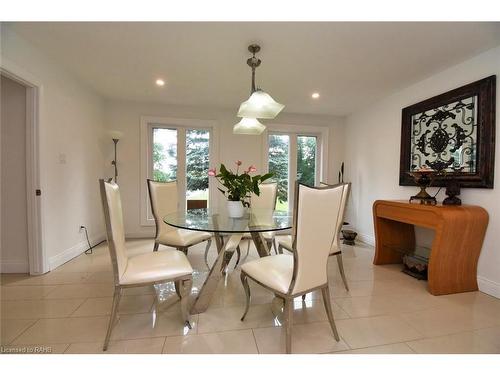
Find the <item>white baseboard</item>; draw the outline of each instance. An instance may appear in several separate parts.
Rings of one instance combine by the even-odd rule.
[[[496,282],[493,281],[480,276],[477,277],[477,278],[479,290],[482,292],[497,298],[500,298],[500,283]]]
[[[81,254],[88,249],[88,244],[86,240],[84,240],[54,256],[49,258],[49,270],[51,271]],[[106,239],[106,237],[104,233],[89,238],[91,245],[94,245]]]
[[[29,263],[26,261],[12,261],[6,260],[4,261],[0,261],[0,273],[29,273]]]

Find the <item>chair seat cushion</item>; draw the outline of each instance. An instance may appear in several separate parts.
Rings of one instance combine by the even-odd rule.
[[[282,293],[287,293],[292,279],[294,259],[292,255],[282,254],[280,255],[268,256],[251,261],[246,263],[241,266],[241,270],[246,273],[249,277],[262,284],[272,289]]]
[[[164,250],[166,251],[151,252],[135,256],[129,258],[127,266],[123,274],[120,279],[120,284],[125,285],[147,283],[164,280],[177,278],[186,275],[191,275],[193,270],[186,256],[183,252],[176,250]]]
[[[182,229],[176,229],[167,232],[161,233],[156,240],[158,242],[163,245],[179,247],[190,246],[211,238],[211,234],[207,232],[195,231],[188,230]]]
[[[281,246],[287,250],[292,251],[293,251],[292,244],[292,237],[289,235],[282,237],[278,240],[278,246]],[[333,254],[338,252],[341,251],[338,247],[336,243],[334,243],[331,248],[330,250],[330,254]]]

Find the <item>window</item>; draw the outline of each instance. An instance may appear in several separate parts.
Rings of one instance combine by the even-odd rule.
[[[268,170],[275,173],[275,178],[278,183],[278,197],[276,207],[277,210],[288,210],[292,208],[290,202],[292,202],[294,185],[296,181],[312,186],[320,184],[320,158],[321,134],[281,133],[270,132],[268,135],[268,153],[267,157],[268,161]]]
[[[210,195],[208,172],[211,161],[212,141],[211,136],[212,132],[211,127],[198,125],[212,125],[208,121],[192,120],[142,118],[141,143],[144,149],[142,153],[143,167],[141,174],[144,182],[148,178],[165,182],[177,180],[179,209],[209,207]],[[147,186],[143,187],[141,182],[141,225],[150,225],[154,223],[150,208]]]

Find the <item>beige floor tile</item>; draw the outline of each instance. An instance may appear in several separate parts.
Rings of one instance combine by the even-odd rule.
[[[335,301],[342,309],[346,311],[349,316],[354,318],[394,314],[415,311],[444,306],[451,306],[450,302],[439,297],[427,294],[415,294],[417,295],[407,294],[377,295],[361,297],[341,298],[336,298]]]
[[[46,295],[45,299],[57,299],[80,298],[91,298],[113,296],[114,290],[113,285],[107,284],[73,284],[71,285],[63,285],[59,286],[50,292]]]
[[[36,345],[10,345],[2,347],[2,353],[7,354],[63,354],[67,348],[68,348],[69,344],[38,344]]]
[[[50,272],[43,275],[37,276],[31,276],[27,274],[1,274],[1,282],[2,286],[14,286],[37,285],[54,285],[77,284],[84,282],[91,274],[91,273],[86,272],[64,273]]]
[[[407,342],[408,345],[416,352],[422,354],[448,354],[485,353],[483,354],[489,353],[500,354],[500,345],[496,345],[486,337],[473,331],[468,331],[455,334]]]
[[[349,350],[340,352],[336,352],[335,354],[415,354],[409,346],[405,343],[397,343],[395,344],[391,344],[371,347],[360,349]]]
[[[127,288],[123,289],[123,294],[124,296],[131,295],[154,295],[156,292],[153,286],[149,284],[149,286],[136,287],[132,288]]]
[[[106,352],[103,351],[103,342],[81,343],[75,343],[70,345],[65,352],[67,354],[161,354],[165,339],[164,337],[158,337],[156,338],[151,338],[131,340],[110,341]]]
[[[103,284],[114,285],[114,277],[113,273],[110,269],[109,271],[105,271],[95,272],[91,273],[90,276],[83,281],[86,284]]]
[[[375,317],[339,320],[336,323],[340,334],[349,346],[354,349],[400,342],[422,338],[423,336],[398,316],[379,316]]]
[[[498,349],[500,350],[500,326],[493,326],[495,327],[490,327],[482,329],[476,330],[474,332],[476,337],[479,337],[480,339],[485,341],[494,346]]]
[[[41,299],[58,286],[36,286],[2,286],[0,290],[0,296],[2,301],[13,300],[26,300]]]
[[[239,330],[237,331],[230,331],[206,334],[174,337],[167,337],[163,351],[164,353],[173,354],[258,354],[257,347],[251,330]]]
[[[108,315],[111,313],[112,301],[112,297],[102,297],[98,298],[88,298],[71,316],[77,317],[80,316],[97,316]],[[119,313],[124,314],[145,313],[150,311],[154,301],[154,295],[145,295],[143,296],[122,296],[119,306]]]
[[[292,332],[292,353],[323,353],[350,349],[342,338],[338,343],[334,337],[328,322],[318,322],[314,323],[293,325]],[[257,328],[253,329],[259,353],[263,354],[272,354],[285,353],[285,331],[283,327],[268,327],[266,328]]]
[[[280,324],[273,314],[271,308],[270,304],[251,305],[248,313],[243,322],[240,320],[244,310],[244,305],[240,306],[216,307],[209,307],[207,311],[199,315],[199,322],[198,333],[202,333],[217,332],[252,328],[257,327],[263,327],[279,325]]]
[[[426,337],[444,336],[450,334],[493,326],[499,324],[498,315],[490,315],[483,311],[467,307],[448,307],[444,308],[438,308],[402,314],[399,316],[416,330],[421,333]]]
[[[25,319],[48,318],[61,318],[70,316],[84,301],[84,299],[59,299],[57,300],[24,300],[2,301],[1,310],[2,319]]]
[[[299,296],[294,302],[294,344],[296,352],[334,352],[340,349],[346,353],[403,353],[409,350],[405,340],[430,352],[436,352],[440,346],[450,352],[495,352],[500,345],[500,300],[478,292],[463,293],[436,297],[427,292],[427,282],[417,280],[401,272],[401,264],[373,266],[373,247],[359,243],[359,247],[342,246],[344,263],[350,290],[345,289],[334,256],[328,263],[330,292],[337,326],[344,340],[339,344],[332,339],[320,292],[308,293],[304,303]],[[239,321],[245,306],[245,297],[239,275],[240,265],[234,269],[236,257],[230,263],[228,274],[219,284],[211,304],[206,312],[192,317],[193,329],[188,331],[182,324],[179,301],[171,282],[154,287],[150,286],[125,289],[121,305],[120,318],[114,329],[109,352],[179,352],[183,353],[250,352],[255,351],[255,342],[248,339],[250,330],[259,333],[263,351],[280,353],[284,350],[283,333],[280,314],[276,319],[270,307],[278,307],[272,293],[251,282],[252,301],[249,313],[244,322]],[[25,274],[0,274],[1,324],[1,344],[12,346],[52,346],[54,352],[99,352],[107,327],[113,291],[113,277],[107,244],[102,244],[94,249],[93,254],[79,256],[47,274],[33,277]],[[189,249],[188,258],[195,269],[193,292],[199,290],[208,272],[203,259],[205,244],[198,244]],[[130,256],[152,251],[153,240],[128,240],[127,245]],[[28,319],[29,317],[65,316],[73,313],[79,317]],[[153,303],[155,292],[162,302],[156,312]],[[248,260],[259,258],[252,243]],[[210,263],[215,260],[216,253],[214,243],[209,254]],[[306,340],[295,342],[302,331]],[[242,244],[243,256],[246,251],[246,244]],[[73,306],[76,300],[82,305]]]
[[[10,343],[18,336],[35,323],[38,320],[32,319],[15,319],[3,320],[3,318],[0,322],[0,343],[4,345]]]
[[[104,340],[108,322],[108,317],[84,317],[82,318],[68,318],[46,319],[40,319],[23,333],[12,343],[13,345],[36,344],[42,342],[50,344],[59,343],[82,342],[94,342]]]
[[[179,303],[166,311],[141,314],[131,314],[121,315],[119,320],[113,330],[111,340],[123,340],[143,338],[153,337],[176,336],[180,336],[197,333],[198,323],[198,315],[191,316],[192,330],[185,327],[182,320]]]

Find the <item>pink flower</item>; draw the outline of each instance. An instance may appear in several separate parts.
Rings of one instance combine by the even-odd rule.
[[[257,170],[257,168],[253,165],[252,165],[248,168],[247,173],[253,172],[256,172]]]
[[[238,167],[241,166],[242,162],[239,160],[238,159],[235,163]]]
[[[208,172],[208,176],[216,176],[216,170],[214,169],[209,169]]]

